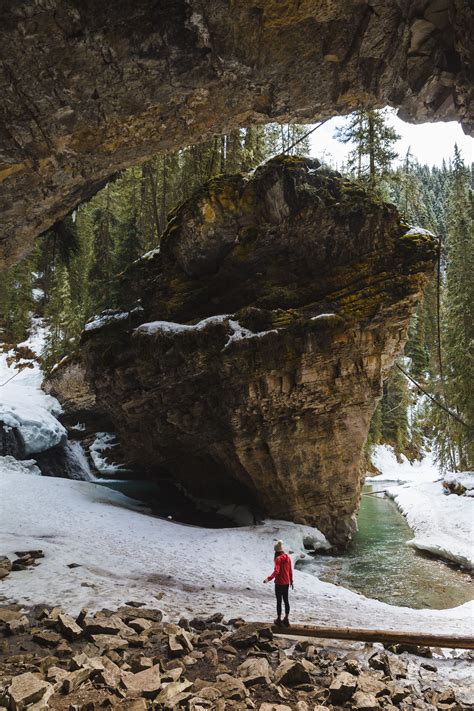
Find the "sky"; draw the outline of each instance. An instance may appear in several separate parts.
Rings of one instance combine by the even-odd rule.
[[[465,135],[457,122],[440,123],[410,124],[404,122],[397,117],[394,111],[389,112],[389,122],[401,137],[394,146],[401,160],[409,148],[420,164],[441,165],[443,157],[447,162],[453,154],[455,142],[460,149],[465,162],[469,164],[474,160],[474,139]],[[354,145],[340,143],[334,139],[334,134],[337,127],[344,126],[347,121],[344,117],[335,117],[316,130],[310,137],[311,145],[311,154],[339,168],[346,159],[347,153],[352,149]]]

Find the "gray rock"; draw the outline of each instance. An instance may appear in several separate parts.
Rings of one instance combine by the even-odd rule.
[[[267,684],[271,681],[272,671],[268,661],[265,657],[248,657],[243,663],[238,666],[237,670],[239,674],[243,679],[245,684],[247,687],[259,684]]]
[[[30,672],[25,673],[14,677],[8,689],[8,693],[11,711],[23,711],[26,707],[39,701],[45,697],[50,696],[54,690],[52,685],[48,682],[43,680]]]
[[[83,632],[82,628],[75,622],[73,618],[68,615],[62,613],[58,615],[58,623],[57,621],[58,628],[63,636],[72,641],[77,639],[82,636]]]
[[[335,677],[329,688],[329,694],[331,701],[338,703],[348,701],[352,696],[356,690],[358,682],[356,677],[346,672],[342,672]]]
[[[154,698],[160,690],[162,685],[161,679],[160,664],[155,665],[138,673],[132,673],[128,672],[122,673],[122,683],[127,691],[127,696],[134,697],[142,696],[146,698]]]
[[[367,693],[360,691],[356,691],[351,699],[351,707],[360,711],[376,711],[380,709],[380,705],[376,698],[373,694]]]
[[[275,684],[282,684],[285,686],[293,686],[311,683],[311,677],[308,671],[305,667],[302,662],[289,659],[279,665],[275,672]]]

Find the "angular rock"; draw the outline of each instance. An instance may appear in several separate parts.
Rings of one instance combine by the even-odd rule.
[[[257,643],[259,639],[259,633],[258,628],[253,625],[243,625],[237,629],[238,630],[227,637],[226,642],[234,647],[241,649],[246,649]]]
[[[332,682],[329,688],[329,696],[332,702],[338,703],[342,703],[349,700],[356,690],[358,683],[357,678],[347,672],[340,672]]]
[[[91,636],[94,643],[100,648],[111,650],[126,649],[128,646],[129,642],[118,635],[112,634],[95,634]]]
[[[218,674],[215,686],[226,700],[242,700],[248,697],[249,693],[242,680],[234,677],[229,674]]]
[[[360,691],[356,691],[351,698],[351,705],[353,709],[357,709],[359,711],[376,711],[380,709],[380,705],[376,698],[373,694],[367,693]]]
[[[12,621],[21,619],[23,617],[23,613],[19,610],[6,607],[8,608],[0,608],[0,624],[4,624]]]
[[[44,630],[35,633],[32,637],[34,641],[42,646],[51,647],[56,647],[62,640],[61,636],[57,633],[53,631],[49,630]]]
[[[18,619],[14,619],[6,623],[6,629],[10,635],[19,634],[25,632],[29,626],[29,622],[28,617],[23,616]]]
[[[178,636],[174,634],[170,634],[168,638],[168,656],[173,657],[181,656],[185,651],[184,647],[179,640]]]
[[[137,673],[131,673],[127,672],[122,674],[122,683],[127,691],[127,696],[135,697],[142,696],[146,698],[154,698],[160,690],[161,686],[161,678],[160,665],[156,664],[150,668]]]
[[[22,711],[29,705],[37,702],[44,697],[53,693],[53,688],[51,684],[39,678],[30,672],[25,673],[14,677],[8,689],[8,693],[11,711]]]
[[[183,692],[187,690],[192,686],[192,682],[183,680],[185,681],[171,682],[165,686],[154,700],[155,704],[164,704],[164,705],[172,703],[175,698]]]
[[[62,613],[58,615],[58,627],[62,635],[68,639],[72,641],[79,638],[83,633],[82,628],[75,622],[73,618],[68,615]]]
[[[10,573],[12,569],[12,563],[8,557],[6,556],[0,556],[0,579],[7,577]]]
[[[372,694],[377,697],[389,695],[389,689],[386,683],[373,674],[362,671],[357,678],[357,689],[368,694]]]
[[[259,684],[270,683],[272,671],[268,661],[265,657],[258,658],[252,657],[248,657],[237,669],[239,674],[244,680],[244,682],[247,687]]]
[[[100,683],[103,684],[111,689],[117,689],[122,677],[122,672],[119,666],[105,656],[104,655],[101,659],[105,668],[103,671],[98,671],[94,678]]]
[[[62,689],[67,695],[79,687],[86,681],[90,678],[92,671],[90,668],[83,668],[78,670],[71,672],[63,679],[62,684]]]
[[[86,634],[90,636],[97,635],[107,635],[122,634],[130,632],[119,616],[106,617],[98,616],[87,621],[84,630]]]
[[[282,684],[285,686],[294,686],[302,684],[307,684],[311,683],[311,676],[301,661],[295,661],[288,659],[279,665],[275,672],[275,684]]]
[[[124,711],[146,711],[147,707],[147,703],[146,703],[145,699],[125,699],[120,701],[120,709]]]
[[[278,156],[257,169],[251,177],[231,176],[214,178],[175,211],[155,259],[138,261],[123,275],[126,298],[123,308],[131,317],[87,331],[70,367],[82,366],[85,384],[95,396],[91,415],[102,413],[111,419],[135,465],[166,470],[169,461],[174,462],[168,474],[197,496],[204,487],[212,490],[217,498],[250,503],[268,516],[317,526],[335,545],[344,545],[352,534],[361,485],[361,453],[382,385],[406,339],[408,326],[436,258],[436,240],[424,231],[410,229],[394,208],[310,159]],[[50,391],[62,400],[69,417],[75,417],[67,360],[50,377]],[[132,311],[140,298],[143,309]]]
[[[143,632],[148,631],[152,628],[152,624],[149,620],[142,618],[136,618],[131,620],[126,624],[131,628],[139,634]]]

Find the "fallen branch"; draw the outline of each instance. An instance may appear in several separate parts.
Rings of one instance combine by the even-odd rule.
[[[272,630],[274,634],[279,634],[295,636],[350,640],[394,644],[402,644],[416,646],[445,647],[455,649],[474,649],[474,636],[463,636],[432,634],[386,630],[310,626],[306,625],[293,625],[287,629],[279,626],[273,626]]]

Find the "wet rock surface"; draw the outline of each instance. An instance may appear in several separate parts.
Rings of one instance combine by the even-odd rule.
[[[468,709],[472,700],[464,686],[450,684],[446,675],[428,684],[419,659],[413,655],[396,655],[387,650],[379,652],[370,645],[326,646],[274,636],[270,627],[237,621],[237,631],[228,621],[216,622],[210,618],[191,621],[184,620],[178,625],[163,621],[160,610],[142,609],[151,625],[139,632],[134,624],[135,611],[128,607],[91,614],[84,609],[75,620],[58,608],[36,607],[29,610],[0,606],[0,706],[16,711],[46,709],[89,711],[118,707],[140,711],[148,708],[185,710],[212,709],[242,709],[306,711],[349,708],[370,711],[374,709],[427,709]],[[103,625],[109,620],[109,629],[120,630],[109,637],[123,640],[119,647],[97,644],[96,635],[87,632],[96,625]],[[398,674],[394,675],[372,668],[387,659],[397,664]],[[237,632],[253,642],[250,646],[237,648],[228,643]],[[176,636],[185,642],[179,654],[171,651],[169,639]],[[41,635],[55,636],[55,643],[45,648],[36,638]],[[8,624],[19,619],[27,620],[21,630],[12,631]],[[71,625],[76,625],[82,632],[70,636]]]
[[[24,1],[0,3],[0,45],[2,49],[0,156],[0,265],[11,263],[33,247],[33,238],[98,190],[111,175],[158,152],[178,148],[246,124],[291,119],[304,122],[350,112],[361,105],[401,106],[402,116],[410,121],[459,120],[469,132],[473,131],[472,35],[474,22],[470,0],[443,0],[367,2],[363,0],[329,0],[325,2],[258,0],[254,2],[215,0],[209,4],[195,0],[119,2],[112,13],[105,3]]]
[[[85,416],[83,391],[90,390],[90,417],[108,416],[135,466],[163,471],[197,497],[251,503],[267,516],[315,525],[337,546],[349,539],[360,493],[360,459],[372,412],[381,393],[382,382],[404,344],[409,321],[437,256],[435,240],[426,232],[407,229],[395,209],[312,160],[280,156],[259,167],[252,176],[223,176],[209,182],[173,214],[158,254],[135,263],[124,275],[124,293],[129,294],[128,317],[107,314],[86,328],[81,349],[54,371],[47,388],[60,399],[70,420]],[[84,384],[71,379],[70,370],[81,372]]]

